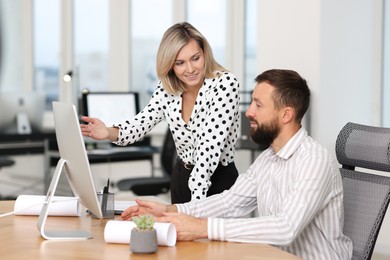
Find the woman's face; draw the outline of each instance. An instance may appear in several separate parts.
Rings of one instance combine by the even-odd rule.
[[[191,40],[188,44],[184,45],[179,52],[176,58],[173,66],[173,70],[175,74],[184,84],[186,88],[196,87],[200,88],[203,82],[205,72],[204,68],[205,64],[203,51],[195,40]]]

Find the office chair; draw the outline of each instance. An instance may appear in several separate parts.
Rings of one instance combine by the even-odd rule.
[[[142,196],[153,196],[168,192],[170,188],[170,177],[172,173],[177,157],[175,144],[173,138],[169,129],[168,129],[165,135],[161,152],[160,157],[160,161],[162,169],[163,177],[148,177],[132,178],[121,180],[117,183],[118,189],[122,191],[132,191],[135,195]]]
[[[15,162],[13,160],[6,157],[0,156],[0,170],[3,167],[12,166]]]
[[[352,123],[347,123],[340,132],[337,138],[336,145],[336,153],[337,159],[342,166],[340,170],[342,175],[344,191],[344,234],[352,239],[353,245],[353,255],[352,259],[370,259],[372,255],[379,232],[390,201],[390,177],[382,175],[390,172],[390,128],[386,128],[369,126]],[[372,174],[373,170],[382,172],[381,175]],[[371,172],[367,174],[367,170]]]

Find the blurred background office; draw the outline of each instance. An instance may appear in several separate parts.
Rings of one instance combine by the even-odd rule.
[[[0,0],[0,93],[12,91],[44,93],[46,102],[42,129],[52,129],[51,100],[71,101],[77,105],[83,89],[94,91],[137,91],[140,95],[141,108],[145,105],[156,85],[155,58],[159,42],[164,31],[174,23],[186,20],[199,29],[209,41],[218,61],[237,75],[245,92],[253,89],[255,76],[266,69],[275,68],[286,68],[296,70],[307,79],[312,91],[312,102],[306,126],[313,137],[334,152],[337,134],[347,122],[390,127],[390,0],[384,0],[241,0],[50,0]],[[18,172],[44,171],[40,165],[41,155],[14,157],[17,162],[11,169],[2,169],[0,179],[16,168]],[[377,252],[390,255],[390,220],[385,220],[376,248]],[[239,152],[237,158],[240,170],[245,170],[249,163],[246,155]],[[33,174],[23,175],[22,181],[27,181]],[[0,183],[1,190],[6,190],[8,186]],[[71,81],[64,80],[65,75],[71,75]],[[247,100],[248,96],[243,96],[243,105]]]

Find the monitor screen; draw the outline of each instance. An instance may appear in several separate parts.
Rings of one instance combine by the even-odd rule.
[[[139,102],[138,93],[134,92],[83,92],[83,114],[92,117],[97,118],[103,121],[107,126],[112,126],[115,122],[115,124],[123,122],[134,117],[139,111]]]
[[[44,225],[47,217],[47,209],[51,201],[51,198],[55,195],[55,191],[61,174],[65,173],[71,188],[75,196],[79,199],[80,203],[96,216],[102,218],[101,208],[98,200],[86,151],[80,127],[79,119],[74,105],[70,103],[57,102],[53,102],[53,109],[56,135],[60,158],[56,168],[49,188],[47,192],[46,199],[47,203],[42,208],[38,224],[40,230],[43,237],[47,239],[73,239],[77,238],[84,239],[92,237],[83,231],[68,233],[70,232],[52,231],[45,231]]]
[[[43,116],[45,108],[45,97],[44,93],[36,92],[13,91],[11,92],[0,92],[0,133],[10,133],[29,134],[32,132],[41,131],[43,124]]]

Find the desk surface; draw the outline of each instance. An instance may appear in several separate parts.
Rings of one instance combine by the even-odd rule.
[[[299,258],[274,247],[262,244],[251,244],[211,241],[205,240],[190,242],[177,242],[176,247],[171,247],[159,246],[157,253],[148,255],[139,255],[131,253],[127,244],[111,244],[105,243],[103,235],[104,228],[107,220],[94,219],[89,216],[75,217],[49,217],[46,224],[48,229],[52,228],[64,230],[81,229],[89,231],[93,234],[93,238],[85,241],[54,241],[46,240],[40,235],[36,226],[38,220],[38,216],[9,216],[0,219],[0,251],[1,259],[49,259],[121,259],[208,259],[212,260],[219,259],[299,259]],[[0,213],[5,213],[13,210],[14,201],[0,201]]]

